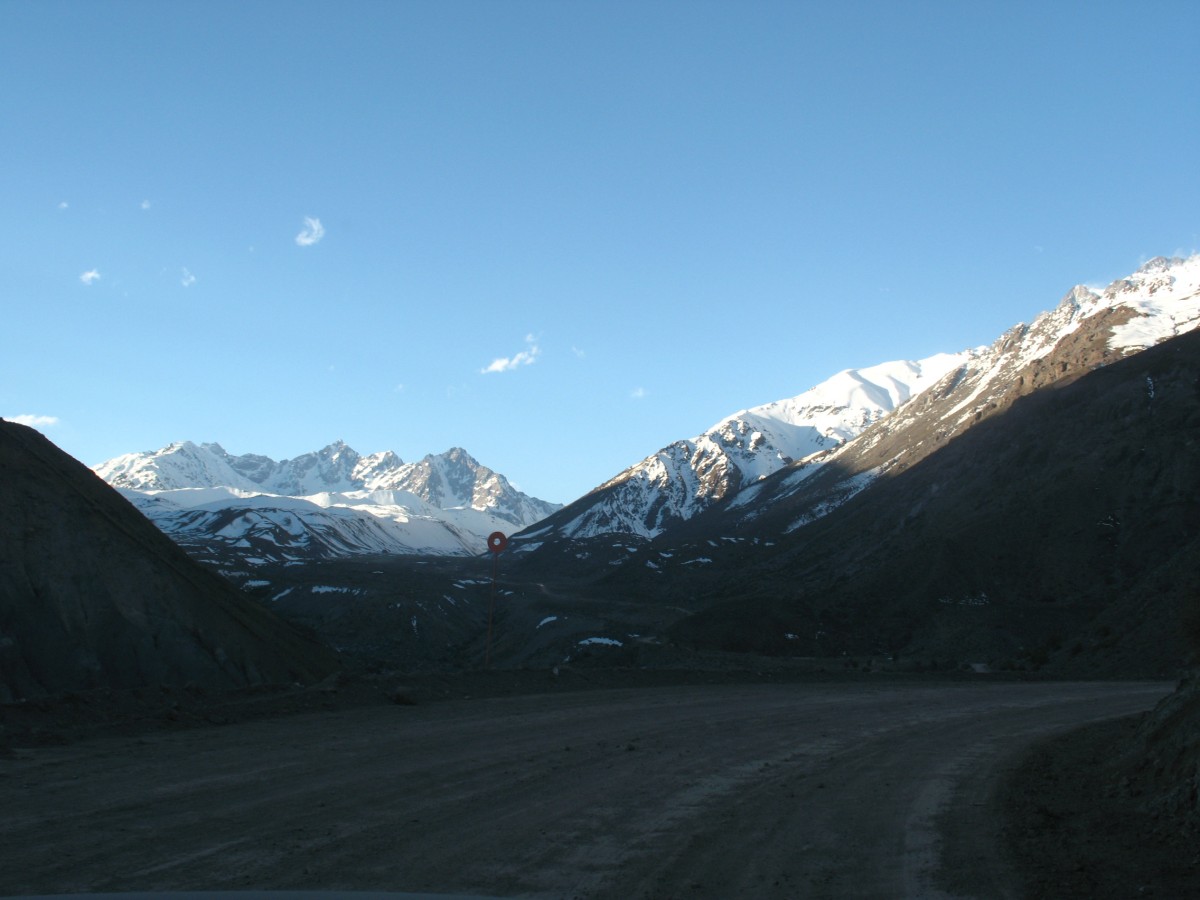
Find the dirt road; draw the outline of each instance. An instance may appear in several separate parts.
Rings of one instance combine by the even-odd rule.
[[[444,702],[415,707],[383,706],[29,750],[0,761],[0,894],[151,890],[344,889],[595,898],[1011,896],[1010,879],[997,853],[987,796],[996,772],[1011,754],[1040,736],[1089,721],[1147,709],[1170,689],[1160,684],[876,684],[862,683],[648,688]]]

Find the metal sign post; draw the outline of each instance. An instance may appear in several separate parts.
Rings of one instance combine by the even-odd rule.
[[[491,601],[489,607],[487,638],[485,650],[485,669],[490,667],[490,648],[492,632],[492,627],[497,590],[497,573],[498,557],[507,545],[508,539],[502,532],[497,531],[490,534],[487,539],[487,545],[493,556]]]

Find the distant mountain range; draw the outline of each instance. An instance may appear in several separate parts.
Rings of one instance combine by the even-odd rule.
[[[351,653],[397,666],[484,659],[479,610],[490,607],[482,559],[405,560],[404,555],[479,556],[491,531],[516,532],[504,557],[495,656],[509,665],[551,664],[606,654],[629,665],[673,665],[695,653],[753,652],[874,666],[1042,669],[1077,675],[1173,675],[1189,651],[1185,636],[1200,630],[1200,255],[1185,259],[1156,259],[1103,289],[1075,287],[1054,309],[1011,329],[989,346],[932,358],[845,371],[797,397],[736,413],[694,438],[674,442],[563,509],[529,498],[458,448],[408,465],[389,452],[363,456],[340,442],[293,460],[231,455],[215,444],[183,443],[106,462],[96,470],[188,551]],[[4,547],[25,554],[6,567],[14,591],[35,587],[20,615],[31,616],[43,597],[92,596],[89,577],[60,561],[76,557],[97,570],[117,538],[110,532],[76,540],[68,532],[103,506],[95,487],[73,479],[84,506],[15,496],[6,504],[19,512]],[[10,684],[44,686],[58,679],[15,657],[7,619],[0,615],[0,665]],[[76,612],[63,606],[61,626],[27,621],[23,634],[77,629]],[[86,681],[93,645],[84,646],[69,681]],[[146,528],[104,511],[122,535]],[[111,613],[88,610],[87,623],[116,622]],[[101,593],[118,605],[123,581]],[[74,659],[69,642],[49,658]],[[280,666],[304,665],[307,649]],[[119,616],[147,617],[139,606]]]
[[[176,443],[156,452],[127,454],[95,468],[177,541],[196,550],[223,548],[250,562],[377,553],[468,555],[478,553],[490,531],[518,532],[513,547],[523,554],[556,547],[578,559],[576,545],[616,535],[637,542],[655,540],[714,510],[741,524],[777,509],[793,509],[792,529],[824,515],[886,473],[901,470],[1020,397],[1083,367],[1103,365],[1195,327],[1200,318],[1200,255],[1187,259],[1157,258],[1102,290],[1077,285],[1054,310],[1011,329],[990,346],[844,371],[797,396],[733,413],[697,436],[669,444],[564,508],[526,496],[459,448],[409,464],[390,451],[363,456],[341,442],[288,461],[256,455],[231,456],[217,444]]]
[[[224,549],[249,562],[332,557],[370,553],[458,555],[485,553],[487,535],[495,531],[514,532],[542,519],[560,507],[518,492],[503,476],[480,464],[459,447],[407,464],[391,451],[362,456],[340,440],[316,452],[279,462],[253,453],[234,457],[216,443],[196,444],[185,440],[157,451],[126,454],[95,467],[96,474],[118,489],[165,532],[192,550]]]

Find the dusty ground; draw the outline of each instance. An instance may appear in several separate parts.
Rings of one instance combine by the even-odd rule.
[[[206,727],[94,737],[61,746],[13,747],[0,765],[0,894],[138,890],[309,889],[440,891],[529,897],[855,897],[1020,896],[1021,882],[1001,857],[1000,827],[987,801],[1013,753],[1038,738],[1085,722],[1146,709],[1170,689],[1163,684],[1002,684],[873,682],[865,680],[831,683],[682,685],[465,699],[410,705],[370,704]]]
[[[1037,745],[999,785],[1005,844],[1022,863],[1021,896],[1041,900],[1123,900],[1135,897],[1177,898],[1200,897],[1200,842],[1191,823],[1146,806],[1145,796],[1153,790],[1146,773],[1113,757],[1114,749],[1132,744],[1138,717],[1101,722]]]

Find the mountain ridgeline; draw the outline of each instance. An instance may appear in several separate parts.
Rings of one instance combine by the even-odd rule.
[[[896,465],[906,465],[1010,404],[1013,399],[1088,368],[1103,365],[1195,327],[1200,320],[1200,255],[1185,260],[1158,258],[1101,291],[1077,285],[1053,310],[1011,329],[990,346],[913,362],[902,361],[842,372],[797,397],[733,414],[695,438],[668,445],[517,537],[526,549],[617,534],[643,539],[657,538],[712,507],[736,506],[749,516],[782,501],[834,460],[841,475],[826,474],[821,485],[838,484],[810,492],[798,504],[810,508],[801,515],[818,516]]]
[[[614,477],[580,500],[548,519],[524,537],[544,535],[584,538],[623,532],[650,539],[707,509],[735,496],[740,490],[799,461],[805,461],[837,447],[893,411],[967,359],[968,353],[938,355],[924,360],[888,362],[865,369],[844,371],[799,396],[734,413],[695,438],[677,441]]]
[[[1200,333],[1194,332],[1108,366],[1063,377],[1052,387],[1020,396],[953,440],[947,440],[914,462],[894,466],[852,497],[844,496],[857,473],[852,464],[834,462],[805,486],[750,519],[745,507],[718,512],[671,545],[672,558],[711,560],[700,571],[668,565],[659,546],[645,547],[642,556],[656,561],[656,571],[627,565],[625,577],[644,591],[661,589],[698,611],[674,628],[676,638],[702,646],[785,654],[906,656],[911,663],[935,666],[976,662],[995,668],[1050,668],[1064,673],[1170,675],[1193,649],[1188,632],[1200,590]],[[839,501],[818,517],[813,507],[831,496]]]
[[[843,420],[856,423],[851,434],[754,478],[734,454],[726,454],[723,479],[741,490],[694,490],[691,515],[654,519],[632,486],[646,481],[643,473],[676,465],[665,480],[712,486],[695,463],[703,454],[662,451],[514,539],[529,575],[589,572],[615,594],[690,611],[670,629],[671,638],[694,647],[814,656],[907,656],[915,666],[975,663],[1003,667],[1053,667],[1070,672],[1171,672],[1187,657],[1186,624],[1200,592],[1198,410],[1200,367],[1200,256],[1185,260],[1156,259],[1101,291],[1078,287],[1029,325],[1017,325],[991,345],[952,358],[933,382],[880,415],[852,402],[838,405]],[[684,447],[716,439],[750,417],[740,413]],[[808,393],[819,393],[857,373],[849,372]]]
[[[447,585],[420,558],[478,557],[490,531],[516,532],[505,555],[506,602],[496,621],[497,658],[510,665],[541,665],[600,653],[645,665],[673,652],[743,651],[796,657],[873,659],[872,664],[1046,669],[1077,674],[1170,674],[1187,659],[1196,597],[1200,597],[1196,449],[1200,255],[1185,259],[1155,259],[1103,289],[1076,286],[1055,308],[1010,330],[986,347],[844,371],[796,397],[736,412],[694,438],[673,442],[562,509],[527,497],[459,449],[407,465],[390,452],[361,456],[341,442],[290,461],[228,454],[218,445],[184,443],[112,460],[96,470],[185,548],[315,629],[335,629],[337,644],[375,653],[381,639],[359,640],[358,630],[387,636],[389,660],[479,662],[477,571],[447,563]],[[395,561],[407,587],[379,569],[385,556]]]
[[[735,413],[693,439],[676,441],[563,509],[526,496],[460,448],[405,464],[393,453],[359,454],[341,442],[291,460],[229,454],[216,444],[177,443],[158,451],[118,457],[90,472],[29,428],[0,421],[0,701],[85,688],[194,683],[219,687],[319,679],[339,667],[337,654],[286,619],[308,627],[367,666],[540,666],[593,657],[652,667],[729,651],[899,667],[1039,670],[1074,675],[1171,675],[1200,647],[1200,258],[1156,259],[1102,290],[1076,287],[1056,307],[983,348],[845,371],[796,397]],[[515,534],[505,554],[493,642],[484,539],[494,530]]]
[[[391,451],[363,456],[340,441],[314,452],[281,462],[255,454],[231,455],[216,443],[197,444],[185,441],[151,452],[127,454],[96,466],[96,473],[117,488],[165,532],[205,559],[218,552],[256,563],[383,553],[396,554],[470,555],[482,552],[487,533],[517,531],[557,510],[559,506],[533,498],[515,489],[504,476],[480,464],[460,447],[407,464]]]

